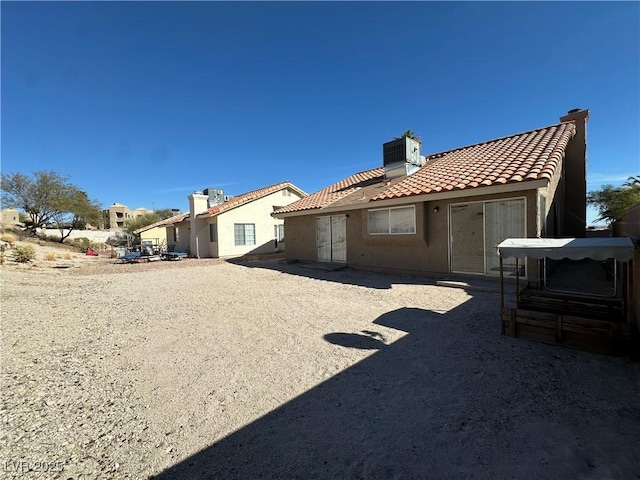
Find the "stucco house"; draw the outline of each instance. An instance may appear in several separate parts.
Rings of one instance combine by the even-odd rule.
[[[154,240],[164,238],[168,250],[188,252],[192,256],[200,258],[212,257],[227,258],[245,255],[280,252],[284,250],[284,221],[271,216],[274,211],[299,200],[308,195],[288,181],[279,183],[231,197],[224,197],[219,190],[206,189],[202,192],[198,191],[189,196],[189,212],[177,215],[134,232],[140,235],[141,240]]]
[[[274,212],[274,217],[284,219],[287,236],[286,258],[302,261],[342,263],[355,268],[426,274],[446,274],[453,273],[491,276],[499,274],[499,258],[495,247],[507,237],[584,237],[586,224],[586,128],[588,110],[575,109],[563,116],[557,124],[443,152],[422,156],[420,140],[405,137],[383,144],[383,166],[357,173]],[[536,264],[527,261],[519,276],[536,277]]]
[[[180,223],[189,217],[189,213],[181,213],[133,231],[134,234],[139,236],[143,244],[150,244],[158,247],[162,250],[174,250],[179,243],[179,237],[175,225]],[[184,245],[185,250],[188,246],[188,240]]]

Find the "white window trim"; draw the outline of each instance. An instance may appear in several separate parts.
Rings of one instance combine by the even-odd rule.
[[[415,209],[415,205],[403,205],[405,206],[392,207],[375,209],[371,209],[367,210],[367,234],[373,236],[396,235],[415,235],[417,231],[416,218]],[[391,210],[407,209],[410,208],[413,210],[413,232],[391,232]],[[369,212],[374,212],[376,211],[389,211],[389,231],[386,233],[371,233],[369,227]]]
[[[234,246],[238,247],[239,246],[248,246],[257,245],[257,240],[256,236],[257,236],[256,230],[255,223],[243,223],[239,222],[234,224]],[[237,225],[243,225],[243,243],[237,243],[237,241],[235,233]],[[253,226],[253,243],[247,243],[246,226]]]

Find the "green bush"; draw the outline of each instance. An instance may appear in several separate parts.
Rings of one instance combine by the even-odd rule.
[[[35,255],[36,256],[34,247],[30,245],[18,245],[13,248],[12,251],[15,261],[21,263],[25,263],[35,259]]]

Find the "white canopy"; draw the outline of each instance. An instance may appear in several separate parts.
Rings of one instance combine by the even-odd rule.
[[[508,238],[498,245],[498,253],[502,258],[515,257],[527,257],[536,259],[545,258],[558,259],[568,258],[574,260],[588,258],[598,260],[605,260],[611,258],[622,261],[627,261],[632,259],[634,255],[634,246],[632,240],[627,237],[608,237],[604,238],[566,238],[562,239],[542,238]]]

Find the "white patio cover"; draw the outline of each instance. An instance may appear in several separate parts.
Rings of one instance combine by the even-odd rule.
[[[525,257],[537,259],[548,258],[559,260],[565,258],[576,260],[587,258],[598,260],[605,260],[611,258],[621,261],[627,261],[632,259],[634,255],[634,245],[631,239],[627,237],[605,238],[566,238],[562,239],[542,238],[513,238],[507,239],[500,243],[497,248],[499,255],[504,258],[515,257]]]

